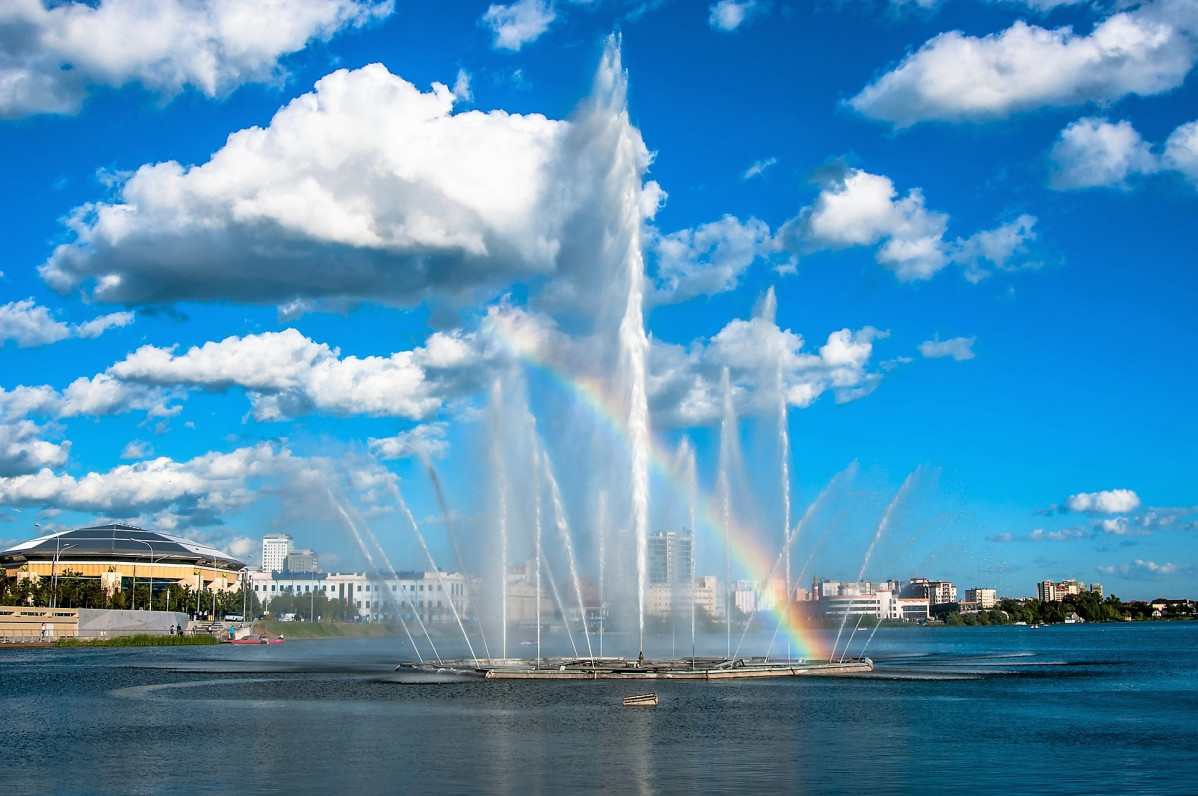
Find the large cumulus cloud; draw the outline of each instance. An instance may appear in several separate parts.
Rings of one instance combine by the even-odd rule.
[[[848,100],[848,105],[864,115],[904,128],[925,121],[984,121],[1047,106],[1071,106],[1091,102],[1108,103],[1132,94],[1150,97],[1180,87],[1198,57],[1198,3],[1193,0],[1160,0],[1106,18],[1088,34],[1080,34],[1068,26],[1050,30],[1019,21],[1000,33],[977,38],[955,30],[938,35]]]
[[[116,87],[135,82],[168,98],[189,86],[208,96],[222,96],[243,83],[271,80],[279,74],[281,56],[301,50],[311,40],[326,40],[345,27],[358,26],[390,14],[394,4],[388,0],[216,0],[207,3],[184,0],[101,0],[97,3],[8,0],[0,6],[0,119],[44,113],[75,113],[94,86]]]
[[[278,111],[268,126],[237,131],[206,163],[189,167],[173,162],[143,165],[121,185],[114,200],[76,208],[70,223],[75,239],[58,247],[41,269],[42,277],[63,293],[80,287],[98,301],[141,303],[220,299],[284,305],[300,300],[375,301],[407,307],[433,296],[474,302],[511,281],[599,268],[580,241],[603,235],[590,230],[612,218],[610,202],[625,200],[629,185],[608,185],[610,148],[590,138],[627,134],[622,91],[604,126],[495,111],[454,113],[455,94],[441,83],[424,92],[377,64],[354,70],[340,70],[320,79],[315,88]],[[613,44],[595,83],[622,85],[622,73]],[[640,171],[648,167],[648,155],[636,134]]]

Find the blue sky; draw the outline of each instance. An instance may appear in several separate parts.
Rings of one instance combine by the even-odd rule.
[[[423,566],[391,490],[397,483],[443,561],[450,548],[419,450],[432,457],[474,567],[493,557],[496,469],[528,482],[515,453],[488,458],[507,416],[490,397],[498,382],[528,403],[558,475],[577,548],[595,559],[595,486],[587,470],[618,467],[580,439],[604,426],[586,394],[622,401],[620,379],[608,378],[623,265],[600,244],[630,233],[644,262],[649,422],[661,451],[693,441],[699,494],[715,500],[723,403],[719,372],[728,366],[745,458],[736,521],[757,547],[777,553],[784,513],[777,455],[777,403],[787,400],[793,523],[837,473],[857,462],[849,488],[839,483],[796,540],[795,570],[846,580],[856,575],[887,505],[911,476],[868,565],[867,577],[936,577],[1028,596],[1039,579],[1077,577],[1126,598],[1193,595],[1198,554],[1198,423],[1193,412],[1198,181],[1198,2],[1076,3],[1065,0],[858,2],[519,2],[511,4],[288,0],[273,3],[21,2],[0,11],[0,133],[4,175],[0,221],[0,541],[19,541],[49,528],[116,518],[191,536],[246,556],[264,533],[285,530],[342,569],[365,565],[331,501],[341,501],[374,530],[396,566]],[[683,523],[685,478],[653,476],[652,527]],[[723,572],[717,531],[708,530],[699,571]]]

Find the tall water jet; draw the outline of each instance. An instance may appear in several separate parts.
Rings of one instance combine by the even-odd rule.
[[[588,657],[593,657],[589,629],[587,625],[586,610],[573,546],[557,481],[554,475],[548,453],[543,451],[541,459],[546,479],[550,488],[550,495],[553,503],[555,524],[561,541],[566,553],[568,565],[586,641]],[[563,610],[563,618],[568,628],[568,621]]]
[[[605,204],[603,218],[591,217],[574,251],[568,253],[595,262],[589,272],[602,281],[586,286],[596,288],[601,299],[595,306],[595,336],[593,341],[605,360],[596,376],[602,380],[614,373],[608,398],[618,406],[628,445],[626,466],[619,468],[627,474],[627,508],[635,542],[638,637],[643,650],[646,599],[649,508],[649,467],[651,444],[646,378],[649,343],[644,324],[644,263],[641,249],[644,189],[642,179],[652,158],[629,117],[627,105],[627,76],[622,66],[619,39],[609,37],[594,80],[591,94],[574,121],[566,147],[586,157],[578,159],[589,170],[598,201]]]
[[[374,557],[365,543],[357,525],[349,515],[345,507],[336,499],[331,489],[327,489],[326,493],[330,502],[338,512],[343,522],[353,536],[371,571],[378,572]],[[383,590],[396,609],[396,614],[407,637],[418,657],[422,662],[423,659],[398,606],[388,592]],[[430,635],[414,605],[405,590],[405,595],[418,623],[428,642],[435,658],[441,660]],[[390,563],[372,533],[372,541],[390,570]]]
[[[717,488],[720,495],[721,517],[724,532],[725,552],[724,613],[726,629],[726,657],[731,657],[731,607],[730,602],[731,588],[731,536],[733,528],[731,471],[740,462],[739,433],[732,393],[729,367],[725,366],[721,373],[721,386],[723,410],[720,432],[718,481]]]
[[[414,516],[404,500],[397,484],[391,481],[390,488],[393,498],[407,519],[425,556],[431,570],[435,575],[440,593],[444,594],[456,622],[468,647],[471,659],[478,659],[459,612],[450,592],[446,587],[443,576],[433,557],[422,532]]]
[[[534,465],[532,469],[534,508],[535,566],[535,600],[536,626],[536,662],[539,667],[542,658],[541,651],[542,617],[542,579],[543,561],[542,538],[542,510],[539,468]],[[536,454],[535,433],[535,428],[532,432],[533,444],[532,448],[534,459]]]
[[[791,503],[789,466],[790,452],[787,398],[783,382],[782,364],[780,357],[777,369],[776,386],[778,393],[778,418],[779,450],[783,513],[783,545],[785,565],[785,606],[784,615],[786,624],[789,629],[792,597],[791,562],[791,550],[792,530],[790,526]],[[787,632],[787,660],[791,661],[792,653],[790,634]]]
[[[857,579],[858,584],[863,578],[874,550],[878,542],[888,528],[893,512],[910,490],[921,471],[921,467],[916,467],[907,477],[886,508],[867,549]],[[841,635],[848,617],[847,610],[839,628],[833,648],[833,654],[839,644]],[[852,600],[850,600],[849,609],[851,610]]]
[[[628,280],[628,301],[625,316],[620,326],[621,362],[628,382],[629,394],[628,428],[632,462],[631,466],[633,521],[636,545],[639,627],[639,648],[643,651],[647,576],[650,438],[648,405],[646,385],[646,361],[648,350],[648,340],[643,323],[643,262],[638,244],[629,249]],[[638,229],[640,221],[639,207],[633,198],[628,209]]]
[[[598,517],[598,596],[600,609],[599,642],[599,653],[602,657],[604,653],[604,638],[607,616],[606,593],[606,561],[607,551],[608,517],[607,492],[602,490],[599,494]]]
[[[435,494],[445,522],[447,533],[456,558],[458,570],[464,574],[467,570],[453,527],[452,519],[438,475],[427,452],[422,449],[419,453],[420,457],[424,464],[434,488]],[[463,593],[466,604],[472,606],[476,604],[470,588],[470,577],[463,577]],[[483,624],[480,620],[478,627],[487,660],[491,658]]]
[[[688,435],[684,436],[680,444],[679,455],[681,462],[681,480],[685,490],[688,529],[691,536],[692,553],[689,559],[689,568],[687,574],[687,600],[689,605],[690,621],[691,658],[694,662],[696,643],[696,619],[694,553],[697,509],[699,497],[698,491],[695,449]]]

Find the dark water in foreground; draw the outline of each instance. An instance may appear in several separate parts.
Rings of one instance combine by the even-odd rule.
[[[397,640],[317,641],[246,647],[0,650],[0,785],[6,793],[202,792],[483,792],[556,794],[568,791],[669,792],[928,792],[1193,793],[1198,791],[1198,622],[1040,628],[882,629],[868,650],[879,666],[872,677],[636,685],[617,682],[473,682],[413,685],[394,682],[390,671],[403,654]],[[662,702],[657,708],[621,708],[621,696],[654,689]]]

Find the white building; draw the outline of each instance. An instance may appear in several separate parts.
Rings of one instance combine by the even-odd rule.
[[[286,573],[276,572],[249,572],[250,587],[266,609],[274,596],[288,592],[300,596],[322,592],[326,598],[347,600],[356,608],[360,617],[368,621],[392,620],[398,615],[407,620],[413,620],[417,613],[425,624],[454,623],[454,608],[463,621],[471,616],[471,609],[466,594],[466,580],[462,573],[411,572],[390,573],[378,579],[363,573]]]
[[[262,548],[261,571],[267,573],[275,571],[285,571],[287,556],[294,551],[294,545],[292,537],[287,534],[270,534],[263,537]]]
[[[842,595],[824,598],[819,601],[824,616],[829,618],[852,617],[870,617],[882,620],[920,621],[928,619],[930,611],[929,601],[924,598],[901,598],[892,590],[880,590],[870,594]]]
[[[972,589],[967,589],[965,593],[965,602],[976,603],[979,610],[989,610],[995,608],[997,601],[997,593],[995,589],[977,588]]]
[[[698,610],[705,613],[713,619],[723,619],[725,611],[725,601],[721,583],[715,576],[703,576],[695,580],[695,603]]]

